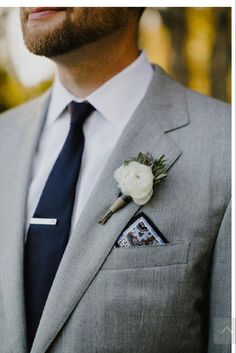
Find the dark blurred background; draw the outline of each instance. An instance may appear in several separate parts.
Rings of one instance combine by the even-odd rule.
[[[140,23],[140,35],[139,39],[140,47],[144,49],[150,61],[158,64],[183,84],[195,90],[227,102],[231,102],[231,7],[203,8],[190,7],[186,8],[172,8],[146,8]],[[19,104],[39,94],[48,88],[52,83],[55,70],[54,66],[49,60],[32,55],[25,49],[22,38],[20,28],[18,8],[0,8],[0,112]]]

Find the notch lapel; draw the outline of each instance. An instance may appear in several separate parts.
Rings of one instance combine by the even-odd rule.
[[[35,338],[31,353],[42,353],[46,351],[78,303],[110,252],[119,234],[130,219],[140,208],[132,202],[112,216],[110,220],[104,225],[98,224],[98,221],[108,208],[116,199],[118,195],[118,189],[113,176],[114,170],[120,166],[124,160],[141,152],[151,152],[155,158],[164,153],[168,161],[168,168],[170,168],[182,153],[166,132],[174,130],[188,124],[189,120],[185,104],[184,88],[167,76],[160,68],[156,66],[153,80],[145,97],[130,120],[114,149],[91,196],[88,201],[72,234],[52,286]]]
[[[1,164],[2,172],[0,176],[1,194],[1,230],[0,249],[1,267],[2,299],[4,304],[5,322],[4,331],[8,340],[6,351],[11,352],[26,353],[26,338],[23,283],[23,261],[26,207],[27,193],[29,184],[32,158],[38,139],[41,130],[49,95],[49,91],[41,97],[22,107],[20,111],[20,116],[17,116],[17,110],[7,113],[9,116],[2,119],[10,119],[7,125],[11,125],[9,132],[11,138],[6,142],[2,151]]]

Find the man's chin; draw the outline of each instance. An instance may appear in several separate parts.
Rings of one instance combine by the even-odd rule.
[[[39,56],[43,56],[48,58],[51,59],[65,56],[72,51],[76,49],[71,42],[61,40],[58,40],[60,34],[56,34],[56,32],[53,36],[52,33],[48,36],[46,32],[45,33],[41,32],[39,36],[39,34],[34,36],[27,36],[24,38],[27,49],[33,54]]]
[[[70,48],[71,44],[71,34],[67,27],[66,23],[65,18],[62,13],[50,15],[47,17],[55,17],[53,21],[49,21],[48,19],[36,20],[30,20],[22,26],[25,44],[29,51],[36,55],[49,57],[50,58],[59,55],[63,54]]]

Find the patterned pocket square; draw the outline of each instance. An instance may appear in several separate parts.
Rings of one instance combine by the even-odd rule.
[[[147,216],[143,213],[139,213],[139,214],[132,218],[120,235],[115,245],[117,247],[130,247],[137,246],[158,245],[162,245],[168,243],[167,239],[164,236],[160,231]]]

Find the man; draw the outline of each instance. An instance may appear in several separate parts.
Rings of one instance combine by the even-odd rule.
[[[57,75],[52,89],[37,99],[3,114],[0,120],[0,182],[1,204],[0,212],[1,230],[0,305],[1,321],[0,340],[2,353],[46,353],[141,352],[178,353],[227,353],[231,348],[216,333],[217,321],[230,318],[230,111],[227,105],[184,88],[156,66],[151,66],[137,47],[137,32],[142,8],[20,8],[24,39],[29,51],[52,59],[57,64]],[[126,161],[140,153],[149,153],[146,158],[165,156],[167,177],[152,192],[145,203],[131,202],[115,213],[105,224],[98,223],[119,195],[119,189],[113,173]],[[151,167],[136,161],[135,165],[150,171]],[[153,242],[148,246],[140,239],[144,235]],[[136,243],[127,240],[131,233],[136,236]]]

